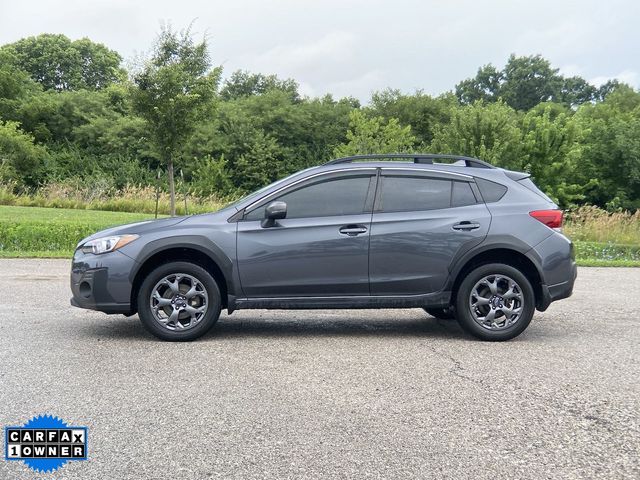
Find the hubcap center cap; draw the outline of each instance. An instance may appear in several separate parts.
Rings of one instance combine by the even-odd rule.
[[[493,308],[500,308],[503,306],[504,302],[503,297],[499,296],[493,296],[490,300],[490,302]]]

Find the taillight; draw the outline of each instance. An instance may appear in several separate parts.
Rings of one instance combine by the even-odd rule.
[[[549,227],[555,229],[561,229],[563,220],[563,210],[537,210],[529,212],[530,216],[531,216],[544,224]]]

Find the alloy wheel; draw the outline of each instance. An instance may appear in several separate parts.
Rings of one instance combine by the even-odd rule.
[[[203,284],[199,279],[192,275],[181,273],[167,275],[161,279],[151,291],[150,300],[151,311],[155,320],[163,327],[172,331],[178,330],[183,331],[195,327],[204,317],[208,308],[208,294]]]
[[[492,274],[484,277],[475,284],[469,297],[469,305],[474,321],[485,329],[492,330],[502,330],[512,326],[519,320],[522,314],[524,303],[523,289],[512,279],[506,275]]]

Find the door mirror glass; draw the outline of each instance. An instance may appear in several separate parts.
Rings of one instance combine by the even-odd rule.
[[[287,203],[280,201],[274,201],[267,205],[264,212],[264,218],[261,224],[262,228],[268,228],[274,226],[277,220],[286,218],[287,214]]]

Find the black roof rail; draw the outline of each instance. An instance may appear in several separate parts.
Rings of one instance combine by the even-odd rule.
[[[476,158],[455,155],[443,154],[376,154],[358,155],[340,158],[332,160],[323,165],[331,165],[348,163],[352,163],[357,161],[383,159],[412,159],[413,163],[426,164],[433,164],[433,160],[444,159],[459,161],[463,161],[466,167],[487,168],[496,168],[490,164]]]

